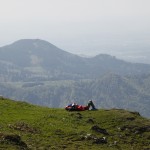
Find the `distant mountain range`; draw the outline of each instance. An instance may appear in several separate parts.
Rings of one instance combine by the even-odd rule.
[[[20,40],[9,45],[0,48],[0,66],[2,66],[0,70],[0,81],[4,80],[15,81],[19,81],[48,80],[72,79],[83,79],[87,78],[88,79],[100,77],[102,75],[108,73],[114,73],[122,75],[141,74],[146,73],[150,73],[150,65],[144,64],[131,63],[120,60],[111,55],[101,54],[91,58],[87,58],[78,56],[65,51],[60,49],[53,45],[48,42],[42,40],[36,39],[23,39],[25,40]]]
[[[42,105],[52,107],[64,107],[65,105],[74,101],[80,104],[86,104],[89,99],[93,99],[98,108],[119,108],[128,109],[140,112],[143,116],[150,117],[149,106],[150,108],[150,65],[147,64],[133,63],[126,62],[109,55],[101,54],[91,58],[87,58],[72,54],[60,49],[46,41],[35,39],[26,39],[24,40],[20,40],[12,44],[0,48],[0,95],[17,100],[27,101],[34,104]]]

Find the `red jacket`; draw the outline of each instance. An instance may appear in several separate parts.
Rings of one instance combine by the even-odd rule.
[[[70,110],[74,111],[72,110],[77,111],[81,111],[88,110],[90,108],[87,106],[77,105],[71,106],[73,105],[69,105],[65,107],[66,110]]]

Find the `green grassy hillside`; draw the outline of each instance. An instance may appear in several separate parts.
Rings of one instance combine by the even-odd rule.
[[[51,149],[74,150],[84,150],[88,149],[95,150],[99,149],[108,150],[128,150],[132,149],[137,150],[150,150],[150,120],[141,117],[138,113],[134,112],[130,112],[123,110],[114,109],[108,110],[89,111],[77,112],[68,112],[63,109],[55,109],[31,105],[27,103],[23,102],[17,102],[0,97],[0,149],[16,150],[25,149],[47,150]]]

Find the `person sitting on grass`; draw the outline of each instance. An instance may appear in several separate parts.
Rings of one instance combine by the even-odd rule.
[[[75,103],[70,104],[64,108],[69,111],[80,111],[89,110],[91,106],[93,108],[90,110],[96,110],[95,106],[92,100],[89,100],[88,104],[85,106],[79,105]]]

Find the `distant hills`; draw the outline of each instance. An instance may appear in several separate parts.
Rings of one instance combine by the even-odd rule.
[[[48,42],[38,39],[23,39],[25,40],[20,40],[9,45],[0,48],[0,66],[3,66],[1,70],[1,75],[6,75],[5,80],[22,81],[44,80],[77,79],[83,79],[88,78],[88,79],[100,77],[102,75],[108,73],[114,73],[122,75],[137,74],[150,73],[150,65],[129,63],[118,59],[113,56],[102,54],[96,56],[91,58],[86,58],[82,57],[72,54],[60,49]],[[0,81],[4,80],[0,76]]]
[[[149,106],[150,108],[150,65],[146,64],[132,63],[127,62],[118,59],[113,56],[102,54],[89,58],[81,57],[67,52],[45,41],[38,39],[23,39],[25,40],[20,40],[11,44],[0,48],[0,95],[17,100],[26,101],[35,104],[53,107],[62,107],[74,101],[80,104],[86,104],[89,99],[93,99],[98,108],[120,108],[137,111],[142,115],[146,117],[150,117]]]

